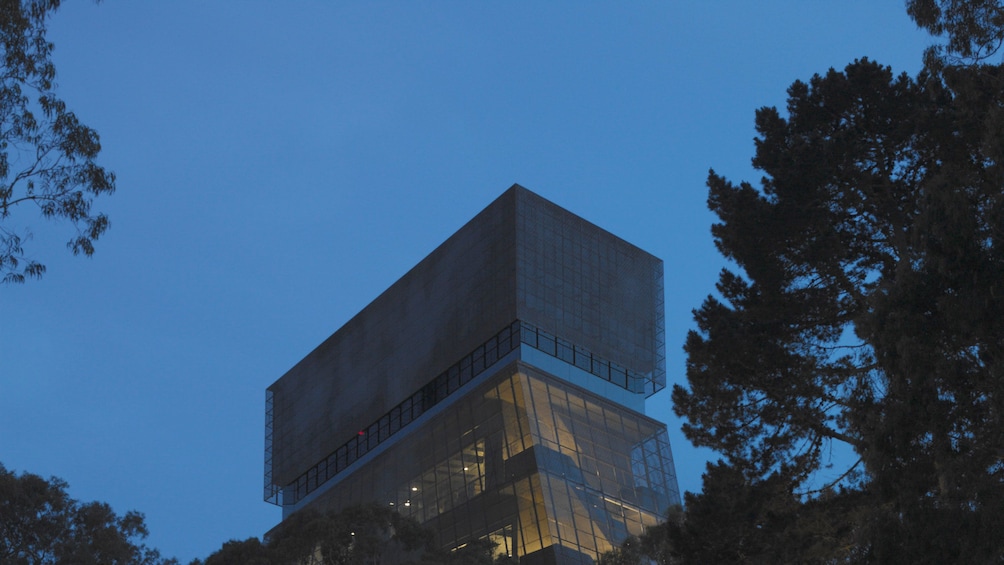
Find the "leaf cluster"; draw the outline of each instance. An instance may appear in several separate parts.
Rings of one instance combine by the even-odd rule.
[[[924,540],[932,532],[966,523],[960,536],[928,556],[979,561],[1004,557],[1004,545],[986,533],[1003,530],[999,510],[1004,505],[1004,223],[1004,69],[987,65],[946,67],[911,78],[865,59],[790,86],[786,116],[773,107],[758,110],[755,167],[765,173],[759,186],[732,183],[711,171],[708,204],[720,219],[711,229],[718,249],[739,268],[722,271],[716,290],[694,313],[698,328],[686,338],[688,388],[673,387],[674,410],[688,420],[683,429],[692,442],[721,451],[727,467],[742,476],[754,492],[788,493],[795,516],[813,507],[836,508],[846,505],[870,510],[836,512],[856,524],[851,533],[834,522],[826,535],[845,543],[841,558],[884,562],[893,540]],[[819,472],[835,463],[828,455],[838,442],[857,454],[829,484],[818,484]]]
[[[852,531],[846,524],[857,509],[849,497],[835,504],[832,496],[808,503],[799,500],[776,475],[765,481],[750,481],[742,472],[719,461],[708,464],[702,493],[686,493],[686,511],[681,507],[670,508],[667,522],[648,528],[640,538],[630,538],[620,547],[602,556],[599,565],[673,565],[689,563],[751,563],[755,564],[836,562],[847,556],[850,546],[847,542]]]
[[[978,62],[986,60],[998,52],[1004,39],[1004,4],[999,0],[907,0],[907,11],[911,18],[922,28],[937,36],[947,36],[948,42],[943,46],[937,46],[928,52],[928,61],[946,57],[956,62],[967,61]]]
[[[269,534],[264,543],[256,538],[227,542],[203,562],[195,561],[192,565],[343,565],[393,563],[403,563],[416,565],[495,565],[495,544],[486,539],[473,540],[461,548],[453,551],[444,550],[436,546],[434,534],[411,518],[403,517],[393,510],[377,505],[361,505],[324,513],[311,510],[299,511],[287,518]]]
[[[108,229],[108,216],[91,211],[94,197],[115,192],[115,175],[96,163],[101,147],[98,133],[82,123],[55,91],[56,70],[51,58],[54,45],[46,39],[46,21],[59,8],[60,0],[0,0],[0,155],[0,281],[8,283],[39,277],[45,272],[45,266],[27,255],[25,244],[32,234],[26,227],[18,227],[14,212],[25,205],[33,204],[44,219],[67,220],[75,229],[75,234],[66,245],[75,254],[93,255],[93,243]]]
[[[136,512],[129,512],[122,516],[116,515],[109,505],[99,502],[81,503],[69,497],[66,491],[67,484],[58,478],[45,479],[30,473],[16,474],[0,465],[0,563],[7,565],[51,565],[72,563],[79,565],[176,565],[177,561],[162,559],[157,551],[146,547],[140,542],[148,535],[143,516]]]

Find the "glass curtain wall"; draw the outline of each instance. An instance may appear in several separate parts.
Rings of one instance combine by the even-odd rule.
[[[372,501],[391,506],[431,527],[444,547],[455,548],[485,536],[497,543],[496,553],[519,558],[520,563],[593,563],[599,554],[612,548],[630,534],[641,534],[644,527],[658,523],[671,503],[680,503],[664,425],[521,363],[513,363],[395,442],[360,469],[344,478],[318,498],[316,508],[337,508]]]

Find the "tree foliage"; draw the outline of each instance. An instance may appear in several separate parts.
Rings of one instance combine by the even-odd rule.
[[[932,54],[973,61],[983,61],[997,53],[1004,41],[1004,4],[999,0],[907,0],[907,12],[918,25],[936,36],[947,36],[948,41],[945,46],[935,47]]]
[[[97,132],[81,123],[55,91],[55,67],[51,59],[53,44],[46,39],[46,21],[59,8],[60,0],[0,0],[0,162],[0,279],[4,282],[21,282],[30,277],[39,278],[45,271],[45,266],[27,255],[24,244],[32,236],[27,227],[19,226],[24,217],[24,207],[33,204],[45,219],[64,220],[73,225],[76,233],[66,245],[75,254],[93,255],[93,243],[107,230],[109,223],[106,215],[92,212],[93,198],[115,191],[115,176],[95,162],[101,147]]]
[[[0,563],[7,565],[54,565],[59,564],[92,565],[172,565],[177,561],[161,559],[157,551],[144,546],[141,541],[147,534],[143,516],[135,511],[119,516],[106,504],[97,502],[81,503],[70,498],[66,491],[67,484],[58,478],[47,479],[28,473],[16,474],[0,465]]]
[[[848,542],[861,509],[857,495],[846,492],[839,496],[831,493],[813,500],[804,501],[791,491],[787,482],[779,474],[762,481],[752,481],[737,469],[721,462],[708,465],[701,494],[685,493],[686,511],[678,507],[671,510],[667,522],[648,528],[640,538],[630,538],[619,548],[604,555],[598,565],[665,565],[723,563],[743,563],[772,565],[778,563],[834,563],[851,561],[853,544]]]
[[[307,510],[295,513],[283,521],[269,536],[264,544],[256,538],[225,543],[222,548],[208,557],[202,565],[343,565],[393,563],[410,563],[414,565],[493,565],[495,545],[487,540],[476,540],[455,551],[441,550],[434,542],[434,534],[410,518],[403,517],[391,509],[375,505],[364,505],[346,508],[340,511],[323,513]]]
[[[754,536],[735,547],[777,537],[796,547],[815,547],[784,521],[811,512],[845,517],[847,521],[815,520],[818,529],[805,536],[831,539],[829,558],[871,562],[984,562],[1004,558],[1004,517],[1004,285],[1004,93],[1000,66],[948,67],[911,78],[865,59],[790,87],[786,117],[773,107],[758,110],[755,167],[764,172],[760,188],[709,174],[709,206],[721,220],[711,228],[718,249],[738,268],[722,270],[717,289],[694,314],[698,327],[686,341],[688,388],[673,388],[675,411],[688,420],[683,430],[694,443],[715,448],[725,456],[724,467],[709,470],[702,496],[711,501],[725,474],[736,474],[730,481],[774,503],[774,520],[748,531]],[[843,444],[856,454],[844,467],[828,471],[833,444]],[[723,511],[707,528],[742,516]],[[688,505],[688,524],[695,524],[695,511]]]

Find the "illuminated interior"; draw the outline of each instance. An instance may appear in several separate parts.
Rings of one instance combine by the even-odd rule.
[[[522,363],[510,363],[422,425],[422,434],[406,434],[378,456],[365,472],[348,474],[334,490],[317,500],[323,506],[341,507],[374,498],[433,528],[444,547],[458,547],[482,536],[496,542],[496,554],[515,557],[522,563],[552,563],[559,552],[561,563],[592,564],[598,555],[661,519],[670,505],[680,503],[665,426],[645,416]]]

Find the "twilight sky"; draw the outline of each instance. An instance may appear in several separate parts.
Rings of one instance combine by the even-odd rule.
[[[30,215],[33,255],[49,267],[43,280],[0,288],[0,462],[10,469],[63,477],[77,499],[107,501],[119,512],[144,511],[151,534],[147,543],[183,561],[206,556],[228,539],[260,535],[280,520],[280,509],[262,502],[264,389],[514,182],[522,185],[665,260],[667,368],[670,383],[685,381],[682,342],[693,324],[690,313],[712,289],[723,261],[712,245],[704,182],[710,167],[734,180],[759,180],[752,166],[755,108],[783,104],[789,84],[864,56],[915,75],[929,39],[907,18],[902,0],[799,1],[481,2],[188,1],[156,2],[67,2],[51,23],[60,93],[81,120],[102,134],[102,164],[118,173],[118,192],[95,203],[113,222],[92,259],[74,258],[63,247],[72,230]],[[697,491],[709,451],[693,449],[682,436],[667,390],[649,399],[648,414],[668,422],[682,490]]]

